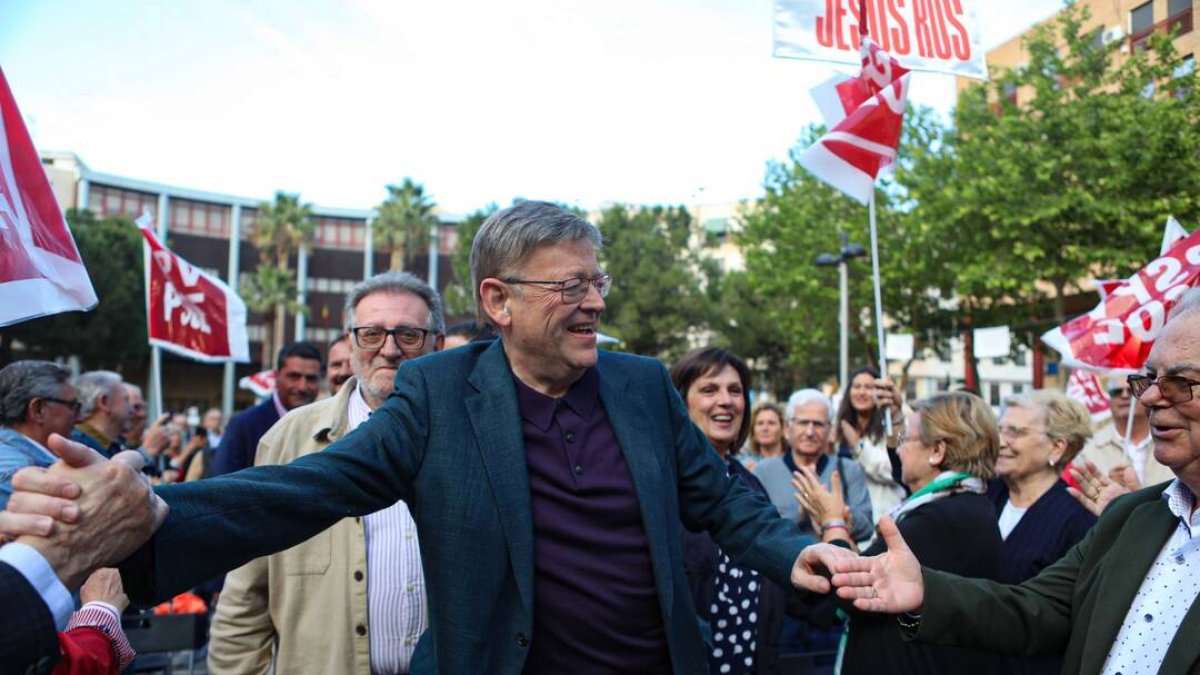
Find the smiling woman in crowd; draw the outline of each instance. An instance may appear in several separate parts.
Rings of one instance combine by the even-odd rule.
[[[785,600],[784,590],[752,569],[737,566],[715,543],[707,533],[694,533],[684,529],[683,534],[684,565],[692,595],[702,626],[707,626],[710,646],[710,673],[776,673],[779,667],[779,643]],[[766,497],[764,486],[733,456],[749,434],[748,408],[751,374],[744,362],[729,351],[718,348],[703,348],[687,353],[671,369],[672,380],[686,404],[692,421],[705,435],[725,463],[730,476]]]

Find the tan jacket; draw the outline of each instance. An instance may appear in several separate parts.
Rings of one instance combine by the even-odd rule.
[[[364,526],[360,518],[346,518],[302,544],[282,552],[254,560],[228,574],[212,625],[207,664],[211,675],[245,675],[269,672],[273,645],[277,648],[275,675],[326,673],[370,675],[370,653],[368,637],[367,555]],[[322,450],[347,432],[349,395],[357,385],[353,377],[334,396],[291,411],[261,438],[255,464],[284,464],[299,456]]]
[[[1111,470],[1119,466],[1127,466],[1132,463],[1125,452],[1123,431],[1119,432],[1113,424],[1109,423],[1099,430],[1082,450],[1075,462],[1079,464],[1086,460],[1092,461],[1103,474],[1108,475]],[[1144,470],[1145,480],[1141,482],[1145,486],[1155,485],[1167,481],[1172,480],[1176,477],[1169,468],[1159,463],[1154,456],[1151,443]]]

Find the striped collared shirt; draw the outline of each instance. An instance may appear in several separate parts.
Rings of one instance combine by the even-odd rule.
[[[388,675],[408,672],[413,652],[420,636],[427,626],[427,612],[425,586],[415,523],[405,502],[398,502],[390,507],[369,515],[364,519],[367,550],[367,575],[370,663],[373,675]],[[356,389],[350,396],[348,411],[349,426],[352,430],[365,421],[371,412],[360,391]]]

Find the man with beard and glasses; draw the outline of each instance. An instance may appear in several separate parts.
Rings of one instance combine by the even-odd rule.
[[[346,518],[306,542],[271,556],[258,558],[228,574],[211,629],[207,664],[211,674],[247,675],[270,672],[274,652],[274,672],[279,675],[319,672],[352,675],[393,675],[408,673],[413,650],[427,623],[424,583],[415,524],[406,504],[402,501],[364,517]],[[255,464],[284,464],[300,456],[321,451],[363,423],[389,396],[400,364],[440,349],[445,324],[440,299],[426,283],[405,272],[386,272],[359,283],[348,294],[344,313],[353,375],[335,395],[301,408],[278,423],[262,438]]]

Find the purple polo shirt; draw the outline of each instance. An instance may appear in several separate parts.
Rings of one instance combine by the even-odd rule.
[[[593,367],[560,399],[548,398],[515,378],[527,456],[535,543],[534,626],[525,673],[669,673],[670,660],[648,545],[633,480],[599,398],[599,372]]]

